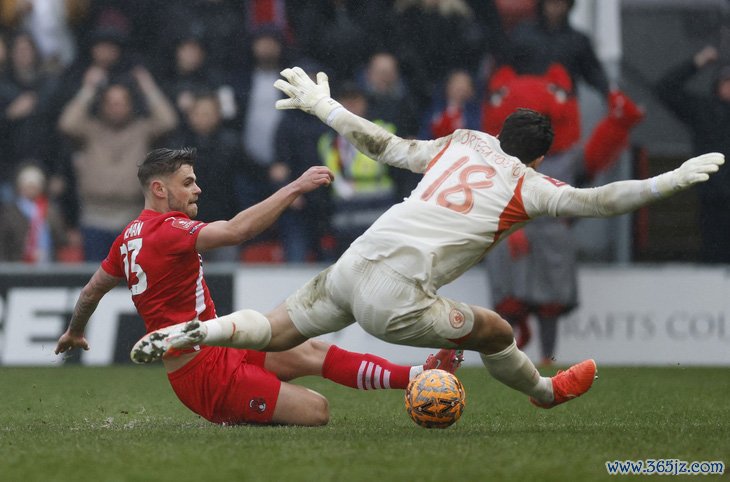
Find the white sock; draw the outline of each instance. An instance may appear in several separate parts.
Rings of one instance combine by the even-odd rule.
[[[494,378],[510,387],[536,399],[539,403],[550,403],[554,399],[551,381],[549,377],[541,377],[535,366],[525,354],[517,348],[515,340],[509,347],[497,353],[489,355],[481,354],[482,361],[489,372]]]
[[[424,371],[423,365],[419,365],[417,366],[412,366],[410,369],[409,376],[409,380],[411,380],[420,374]]]
[[[267,318],[260,313],[253,310],[241,310],[225,316],[206,321],[207,333],[203,343],[208,345],[223,346],[259,350],[265,348],[271,340],[271,326]]]
[[[232,323],[221,323],[220,319],[216,318],[203,322],[207,331],[204,339],[204,343],[209,344],[215,344],[227,340],[233,333]],[[226,327],[225,331],[222,324],[231,325]]]

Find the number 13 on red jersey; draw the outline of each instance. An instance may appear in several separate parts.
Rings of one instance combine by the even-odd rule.
[[[124,272],[127,279],[132,296],[143,293],[147,288],[147,278],[146,274],[142,268],[137,262],[137,257],[142,248],[143,242],[143,238],[136,238],[125,241],[120,247],[124,265]],[[136,278],[136,282],[132,285],[132,273]]]

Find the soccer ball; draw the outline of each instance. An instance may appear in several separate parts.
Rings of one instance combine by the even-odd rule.
[[[411,380],[405,392],[405,404],[407,412],[415,423],[426,428],[446,428],[456,422],[460,417],[465,406],[465,391],[460,381],[452,374],[444,370],[434,369],[425,371]]]

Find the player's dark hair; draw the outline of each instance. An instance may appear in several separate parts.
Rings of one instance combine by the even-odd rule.
[[[523,163],[528,164],[547,153],[552,143],[554,135],[550,121],[548,117],[533,110],[521,108],[509,115],[504,122],[499,137],[501,148],[507,154],[519,158]]]
[[[145,188],[152,178],[158,176],[166,176],[175,172],[183,165],[188,165],[193,166],[196,158],[197,152],[196,148],[185,147],[187,148],[175,149],[161,148],[150,151],[141,164],[138,169],[138,178],[143,188]]]

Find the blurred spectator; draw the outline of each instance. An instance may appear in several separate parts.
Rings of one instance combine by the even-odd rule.
[[[537,0],[496,0],[494,3],[501,19],[501,23],[505,31],[509,31],[518,24],[524,21],[534,19],[536,15],[537,5]],[[471,0],[472,9],[474,4],[480,2],[480,0]]]
[[[507,63],[515,68],[518,74],[542,75],[546,72],[551,64],[557,63],[565,67],[570,75],[574,88],[579,80],[583,80],[605,97],[609,92],[609,84],[605,73],[595,54],[588,37],[571,26],[569,22],[569,14],[574,5],[574,0],[539,0],[537,7],[537,20],[527,21],[516,26],[509,35],[509,51],[507,55]]]
[[[418,138],[425,139],[434,139],[448,135],[459,129],[480,129],[480,104],[475,94],[474,82],[470,74],[463,70],[455,70],[448,75],[443,92],[438,94],[427,116]]]
[[[49,71],[60,72],[69,66],[76,56],[77,46],[70,26],[78,23],[87,13],[90,1],[86,0],[2,0],[0,4],[0,21],[3,25],[17,29],[21,29],[29,32],[38,44],[39,56],[44,67]]]
[[[510,19],[506,11],[505,4],[518,8],[521,4],[526,2],[532,4],[534,15],[534,4],[536,0],[465,0],[474,13],[474,20],[478,23],[483,40],[478,55],[478,70],[470,72],[475,78],[478,84],[485,84],[495,67],[503,62],[508,43],[506,31],[513,26],[508,23]]]
[[[231,218],[241,210],[237,203],[234,188],[234,174],[241,167],[243,155],[237,133],[233,130],[223,127],[221,109],[217,95],[213,92],[202,92],[192,98],[192,103],[186,112],[186,122],[169,144],[176,147],[197,147],[197,159],[195,167],[196,182],[203,192],[198,203],[199,208],[197,218],[203,221],[208,222]],[[204,253],[205,261],[234,261],[238,259],[238,246],[229,246]]]
[[[180,39],[176,46],[174,54],[174,63],[169,67],[162,84],[164,91],[174,102],[179,114],[185,114],[194,101],[196,94],[203,92],[215,92],[219,99],[223,119],[233,119],[237,114],[237,108],[232,87],[224,79],[224,75],[220,70],[207,64],[208,52],[202,38],[191,35]]]
[[[285,185],[298,177],[311,166],[319,164],[318,140],[329,128],[318,119],[298,109],[284,111],[275,136],[276,164],[272,165],[272,180],[276,186]],[[329,225],[328,198],[330,193],[324,189],[318,189],[300,197],[280,218],[277,225],[283,246],[285,262],[303,262],[311,259],[318,260],[322,259],[320,242],[327,231]],[[295,62],[314,79],[316,73],[324,69],[318,64],[306,60]]]
[[[126,31],[128,27],[125,22],[99,19],[101,27],[95,28],[86,34],[87,42],[80,44],[79,54],[73,64],[60,76],[59,85],[48,108],[52,119],[57,120],[67,104],[82,86],[85,73],[94,66],[104,72],[106,84],[131,82],[131,69],[132,61],[128,52],[127,44],[128,38]],[[59,200],[62,204],[65,215],[70,225],[77,227],[79,223],[79,209],[75,171],[71,158],[74,147],[55,129],[49,133],[49,142],[57,147],[54,170],[59,176],[58,189],[63,191]],[[107,1],[99,0],[98,9]],[[92,10],[97,8],[97,2],[94,2]]]
[[[288,17],[289,4],[294,3],[283,0],[249,0],[245,2],[245,14],[248,34],[254,32],[265,26],[272,26],[278,30],[285,33],[287,44],[292,43],[290,28]]]
[[[358,237],[386,210],[396,201],[396,190],[393,181],[389,175],[388,166],[378,163],[356,149],[344,136],[328,131],[319,139],[319,150],[321,163],[331,169],[335,177],[331,185],[331,200],[332,204],[331,227],[336,241],[335,258],[344,252],[354,240]],[[356,115],[370,119],[368,108],[368,99],[356,85],[344,83],[336,98],[345,108]],[[394,125],[375,119],[374,122],[392,133],[396,132]]]
[[[720,55],[715,47],[707,46],[685,62],[670,71],[657,83],[656,90],[658,96],[689,129],[691,133],[694,154],[714,151],[730,156],[730,65],[721,66],[717,72],[711,93],[703,95],[694,94],[687,86],[688,82],[696,73],[717,61]],[[730,168],[727,164],[720,167],[720,171],[697,188],[700,204],[700,230],[702,238],[702,259],[709,263],[730,263]]]
[[[420,89],[417,93],[420,99],[430,99],[436,86],[443,81],[448,73],[456,68],[475,72],[486,49],[485,35],[476,19],[473,11],[465,0],[396,0],[394,6],[394,22],[397,27],[390,37],[393,41],[391,47],[410,75],[413,81],[412,85]]]
[[[100,261],[105,257],[111,244],[120,230],[130,219],[137,215],[142,205],[142,198],[136,177],[136,165],[151,148],[153,141],[176,127],[177,119],[174,109],[160,90],[149,72],[140,67],[134,69],[133,76],[146,101],[149,117],[142,117],[135,109],[132,87],[120,83],[111,83],[102,89],[108,78],[106,71],[96,66],[87,70],[81,89],[65,108],[59,120],[59,130],[81,143],[73,161],[81,206],[80,224],[83,237],[85,258],[89,261]],[[97,114],[91,113],[97,94],[100,98]]]
[[[362,86],[368,98],[368,111],[375,117],[392,123],[396,125],[402,137],[414,137],[418,132],[419,117],[417,105],[408,85],[401,75],[399,60],[393,54],[386,52],[378,52],[371,57],[362,75]]]
[[[243,127],[241,133],[241,139],[246,156],[253,161],[254,171],[242,173],[239,177],[237,191],[241,197],[241,205],[251,205],[258,202],[269,194],[271,187],[271,181],[266,174],[262,176],[261,172],[268,172],[275,160],[274,137],[283,112],[272,107],[280,97],[280,92],[272,86],[274,81],[279,78],[279,73],[285,66],[283,62],[283,45],[281,33],[272,27],[265,27],[255,32],[251,44],[253,65],[249,75],[242,79],[243,84],[238,87],[238,103],[241,107]]]
[[[46,74],[41,67],[41,60],[32,37],[28,32],[21,31],[12,38],[9,51],[10,60],[6,75],[0,77],[0,94],[1,124],[4,132],[3,139],[3,152],[1,165],[4,172],[15,172],[22,161],[31,160],[41,163],[47,163],[51,152],[55,152],[52,136],[48,135],[51,123],[50,115],[48,111],[49,101],[57,84],[56,79]]]
[[[54,261],[56,251],[66,243],[63,219],[55,203],[46,196],[46,177],[42,168],[35,164],[26,164],[19,167],[15,181],[15,194],[12,200],[3,203],[0,209],[0,261],[39,263]]]
[[[313,58],[326,66],[326,70],[330,78],[339,82],[354,78],[358,70],[376,50],[386,48],[386,42],[394,33],[394,25],[392,21],[391,0],[372,0],[365,2],[358,0],[310,0],[306,2],[288,2],[287,7],[291,12],[289,16],[293,27],[297,43],[302,49],[302,54]],[[403,24],[396,27],[402,28]]]
[[[88,50],[81,51],[74,64],[61,76],[61,84],[57,90],[54,100],[53,109],[58,114],[63,107],[76,93],[81,87],[86,73],[90,68],[95,67],[103,71],[107,83],[124,82],[129,80],[132,61],[126,47],[128,38],[124,32],[118,29],[105,27],[97,29],[91,34]]]
[[[578,81],[584,81],[598,92],[604,100],[609,98],[609,83],[603,67],[598,60],[588,37],[571,26],[569,20],[570,13],[575,4],[575,0],[537,0],[536,19],[525,21],[519,24],[510,32],[507,50],[504,58],[509,66],[521,77],[555,76],[553,65],[559,65],[567,71],[567,79],[562,78],[556,83],[558,90],[565,98],[557,108],[561,111],[560,124],[552,149],[552,153],[566,151],[575,145],[582,137],[580,112],[577,95]],[[532,91],[523,88],[520,95],[546,95],[541,89]],[[550,115],[553,122],[559,122],[555,115]],[[523,104],[524,108],[531,104]]]
[[[368,112],[369,118],[392,124],[402,138],[414,137],[418,134],[420,118],[417,102],[409,87],[401,75],[398,59],[393,54],[386,52],[378,52],[371,57],[361,77],[361,83],[367,97]],[[391,172],[396,185],[396,198],[402,198],[408,195],[419,181],[421,176],[406,170],[396,169]]]
[[[239,0],[180,0],[173,2],[145,2],[154,4],[157,11],[158,52],[168,58],[172,55],[180,39],[192,36],[200,38],[208,51],[208,62],[210,66],[219,69],[240,69],[245,58],[246,34],[245,1]]]
[[[87,12],[75,26],[75,32],[80,52],[88,51],[91,42],[98,31],[114,31],[124,36],[126,40],[125,48],[129,50],[132,55],[140,55],[152,65],[161,58],[169,58],[171,51],[162,51],[156,46],[161,32],[167,27],[170,20],[166,17],[168,5],[180,5],[184,0],[176,0],[165,2],[142,0],[83,0],[88,6]]]

